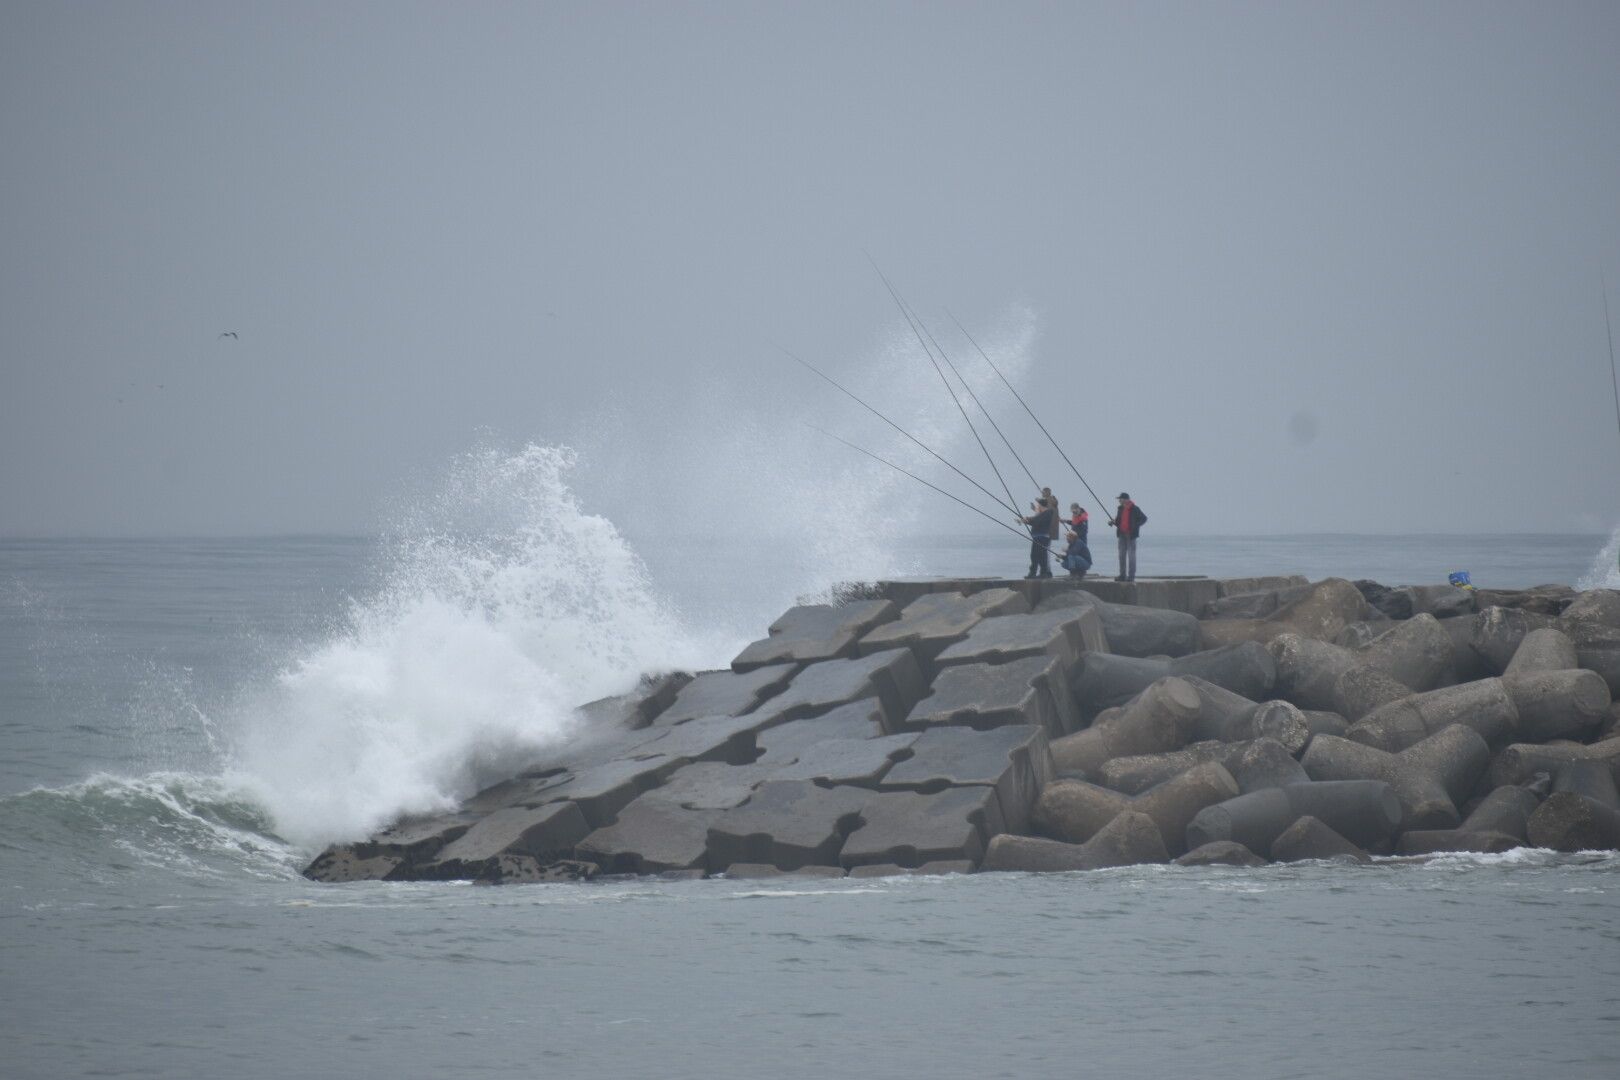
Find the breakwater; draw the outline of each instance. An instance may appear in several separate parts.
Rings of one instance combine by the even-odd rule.
[[[835,604],[794,606],[720,672],[650,674],[634,693],[583,705],[579,735],[551,753],[513,764],[508,778],[474,795],[453,813],[399,822],[372,837],[327,848],[305,871],[314,880],[556,881],[610,874],[855,876],[995,870],[1078,870],[1149,862],[1226,863],[1542,847],[1565,851],[1620,848],[1619,748],[1612,697],[1620,687],[1620,592],[1547,587],[1513,592],[1273,577],[1114,581],[921,579],[848,586]]]

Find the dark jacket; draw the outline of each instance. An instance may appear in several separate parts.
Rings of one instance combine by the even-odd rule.
[[[1055,536],[1058,517],[1057,509],[1048,507],[1024,519],[1031,529],[1032,534],[1046,536],[1049,540]]]
[[[1135,502],[1128,502],[1114,522],[1116,534],[1121,537],[1138,538],[1141,528],[1147,522],[1147,516]]]

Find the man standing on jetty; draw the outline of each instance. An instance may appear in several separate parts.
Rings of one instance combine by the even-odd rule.
[[[1136,573],[1136,546],[1141,527],[1147,520],[1147,516],[1130,498],[1129,493],[1121,492],[1118,496],[1118,513],[1108,521],[1116,530],[1119,558],[1119,576],[1114,580],[1123,582],[1134,581]]]

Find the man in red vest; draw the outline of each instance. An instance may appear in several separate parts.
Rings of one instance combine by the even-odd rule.
[[[1118,495],[1118,511],[1116,516],[1109,519],[1109,524],[1116,528],[1120,572],[1115,581],[1134,581],[1136,570],[1136,545],[1141,527],[1147,520],[1147,515],[1134,503],[1125,491]]]

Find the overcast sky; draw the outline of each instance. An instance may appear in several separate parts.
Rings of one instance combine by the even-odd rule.
[[[862,253],[869,250],[941,331],[946,308],[997,341],[1032,332],[1024,386],[1094,485],[1137,493],[1162,531],[1607,531],[1620,515],[1620,461],[1599,278],[1620,304],[1620,4],[1053,4],[307,4],[0,3],[0,535],[368,531],[389,491],[484,439],[572,444],[668,473],[699,470],[734,422],[765,444],[787,415],[857,429],[848,406],[783,361],[775,342],[856,378],[893,352],[904,328]],[[658,483],[581,491],[588,505],[610,509],[632,497],[677,523],[693,498],[668,474]],[[889,393],[943,394],[918,357],[917,379]]]

